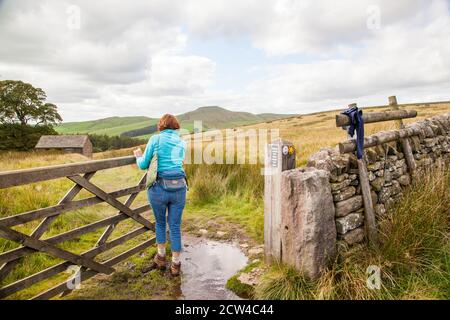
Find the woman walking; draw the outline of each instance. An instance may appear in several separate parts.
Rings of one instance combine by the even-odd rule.
[[[151,265],[144,272],[150,269],[158,269],[162,270],[166,268],[166,212],[170,237],[172,256],[172,260],[170,266],[170,274],[177,277],[180,273],[181,269],[180,255],[182,247],[181,240],[181,225],[182,213],[185,206],[187,185],[185,173],[183,169],[183,163],[185,156],[186,148],[186,144],[180,137],[178,130],[180,126],[175,116],[166,113],[159,121],[157,127],[159,134],[152,136],[149,140],[143,155],[140,149],[133,150],[137,164],[140,169],[145,170],[149,168],[152,159],[156,154],[157,158],[157,179],[149,188],[147,192],[149,201],[155,217],[156,240],[158,249]]]

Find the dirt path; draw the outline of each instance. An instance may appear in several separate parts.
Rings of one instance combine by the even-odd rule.
[[[182,256],[182,269],[183,273],[181,277],[173,279],[166,273],[156,270],[146,273],[141,272],[142,266],[150,262],[151,257],[148,251],[118,266],[117,271],[110,276],[100,275],[82,283],[82,288],[71,293],[64,299],[128,300],[173,299],[215,299],[219,300],[240,299],[237,295],[225,288],[227,280],[248,264],[248,259],[238,244],[230,241],[221,241],[187,235],[183,235],[184,250]]]

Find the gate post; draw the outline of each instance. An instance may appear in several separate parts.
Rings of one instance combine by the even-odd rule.
[[[331,191],[330,176],[329,172],[312,167],[304,167],[282,173],[281,192],[281,224],[282,262],[295,268],[307,278],[316,279],[329,265],[335,259],[337,234],[333,198]]]
[[[265,258],[268,263],[276,260],[281,262],[281,184],[282,172],[288,170],[295,168],[296,152],[293,143],[279,139],[267,145],[265,154],[264,179],[264,244]]]

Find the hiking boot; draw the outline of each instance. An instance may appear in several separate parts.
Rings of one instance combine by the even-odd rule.
[[[176,277],[180,275],[181,271],[181,262],[177,263],[173,263],[173,261],[170,266],[170,275],[174,277]]]
[[[146,273],[152,270],[156,269],[161,270],[165,270],[166,268],[166,260],[165,256],[160,256],[159,254],[155,254],[155,255],[150,265],[143,267],[142,270],[143,273]]]

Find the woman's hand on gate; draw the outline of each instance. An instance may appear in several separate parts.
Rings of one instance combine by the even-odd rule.
[[[142,151],[139,147],[137,150],[136,148],[133,152],[135,157],[138,158],[143,156]]]

